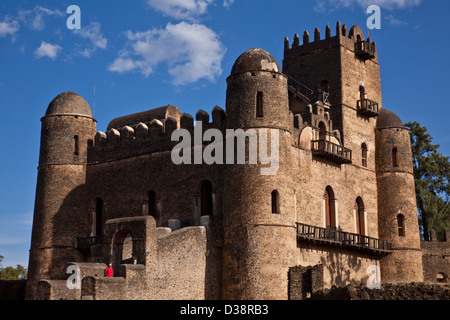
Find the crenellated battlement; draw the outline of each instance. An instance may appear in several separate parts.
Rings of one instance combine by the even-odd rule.
[[[205,110],[200,110],[196,113],[195,118],[190,114],[184,113],[177,119],[169,115],[164,119],[154,119],[150,121],[127,125],[119,128],[115,128],[109,127],[106,132],[98,131],[95,136],[95,140],[93,145],[88,151],[88,162],[91,163],[111,161],[141,155],[172,150],[179,141],[171,141],[171,137],[173,132],[179,129],[185,129],[193,134],[195,122],[202,122],[202,127],[203,131],[213,128],[224,130],[226,117],[225,111],[216,105],[211,112],[212,122],[210,122],[210,115]]]
[[[308,30],[304,31],[303,35],[302,44],[300,44],[300,38],[299,34],[295,34],[291,45],[288,37],[285,37],[284,44],[284,59],[293,58],[297,56],[310,53],[311,51],[324,50],[339,46],[343,46],[352,51],[354,51],[357,57],[364,60],[373,59],[377,60],[376,48],[376,44],[370,40],[370,33],[366,40],[361,29],[358,25],[354,25],[349,31],[345,24],[343,25],[338,21],[336,25],[336,32],[335,36],[331,36],[331,28],[328,24],[325,29],[325,34],[324,38],[321,38],[321,32],[319,28],[315,28],[312,38]]]

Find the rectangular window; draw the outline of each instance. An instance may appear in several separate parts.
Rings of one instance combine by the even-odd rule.
[[[261,92],[257,92],[256,101],[256,117],[260,117],[259,118],[263,117],[263,93]]]
[[[76,135],[74,137],[74,155],[77,156],[79,155],[79,137],[80,136]]]
[[[392,159],[393,167],[398,167],[398,152],[396,147],[395,146],[392,150]]]

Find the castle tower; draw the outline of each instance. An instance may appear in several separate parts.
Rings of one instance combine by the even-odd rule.
[[[382,106],[380,73],[376,45],[368,37],[366,40],[360,27],[356,25],[351,28],[349,32],[346,26],[342,26],[338,21],[336,28],[336,35],[331,37],[331,28],[327,25],[324,36],[317,27],[314,33],[314,39],[310,39],[309,33],[305,31],[302,45],[298,35],[294,35],[294,40],[291,47],[288,38],[285,38],[285,45],[283,65],[283,71],[289,78],[289,87],[295,87],[298,82],[303,91],[299,94],[305,98],[305,104],[312,104],[317,100],[323,101],[333,123],[333,128],[340,131],[343,145],[353,151],[353,158],[361,158],[361,137],[368,147],[373,150],[375,119]],[[294,95],[290,92],[290,99],[291,109],[294,114],[300,113],[296,106]],[[373,162],[369,164],[369,169],[374,169]]]
[[[93,141],[96,130],[96,120],[93,119],[89,105],[81,96],[71,92],[66,92],[57,96],[49,105],[45,116],[41,119],[42,125],[39,163],[34,216],[28,273],[27,292],[27,298],[32,299],[34,295],[33,291],[38,281],[42,279],[58,279],[61,274],[61,269],[67,261],[83,261],[76,258],[78,253],[75,249],[76,234],[80,234],[80,228],[86,228],[81,219],[83,213],[79,212],[81,207],[80,203],[85,200],[83,186],[85,182],[88,145]]]
[[[226,110],[227,114],[227,131],[235,131],[241,129],[248,133],[252,131],[257,133],[258,143],[267,129],[267,149],[270,156],[275,156],[274,149],[278,154],[276,166],[277,170],[271,174],[263,174],[261,169],[269,167],[261,162],[261,145],[259,145],[258,164],[231,164],[226,166],[224,174],[224,234],[222,299],[287,299],[287,282],[288,268],[294,264],[294,251],[296,247],[296,237],[294,203],[294,192],[292,188],[290,169],[291,119],[289,112],[287,79],[282,73],[276,60],[267,52],[261,49],[250,49],[242,54],[236,61],[227,80]],[[251,155],[247,153],[246,160],[250,159]],[[279,137],[272,141],[272,136]]]
[[[423,282],[422,258],[416,201],[410,138],[409,132],[404,126],[399,117],[389,110],[383,109],[378,117],[376,131],[376,163],[378,198],[378,209],[379,235],[381,239],[392,240],[393,253],[382,258],[380,262],[382,282],[392,283],[401,282]]]

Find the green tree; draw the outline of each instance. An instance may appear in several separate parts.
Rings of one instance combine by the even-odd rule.
[[[442,239],[444,231],[450,228],[450,206],[449,202],[450,188],[449,184],[450,176],[450,165],[449,158],[442,155],[439,151],[439,145],[432,144],[433,137],[427,131],[426,127],[417,122],[409,122],[404,125],[410,130],[414,172],[416,197],[419,216],[419,222],[424,240],[429,240],[429,233],[430,229],[435,229],[440,239]]]
[[[27,279],[27,270],[22,266],[20,264],[16,266],[16,268],[11,267],[11,266],[3,268],[1,264],[4,258],[4,256],[0,255],[0,280],[22,280]]]

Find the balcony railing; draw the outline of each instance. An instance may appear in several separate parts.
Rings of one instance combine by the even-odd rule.
[[[368,99],[364,99],[362,100],[358,100],[357,107],[358,113],[359,113],[366,116],[371,117],[377,116],[379,112],[379,107],[378,103]]]
[[[355,54],[359,57],[365,60],[375,58],[375,47],[374,43],[369,42],[365,41],[357,41],[355,44]]]
[[[368,253],[380,255],[392,253],[392,242],[390,241],[374,238],[363,235],[345,232],[334,229],[314,226],[301,223],[297,223],[297,237],[299,240],[311,242],[318,244],[337,246],[352,250],[359,250],[368,252]]]
[[[342,163],[352,163],[352,151],[349,149],[337,144],[324,139],[316,140],[311,141],[312,145],[311,147],[313,154],[317,156],[326,158],[335,162]]]

